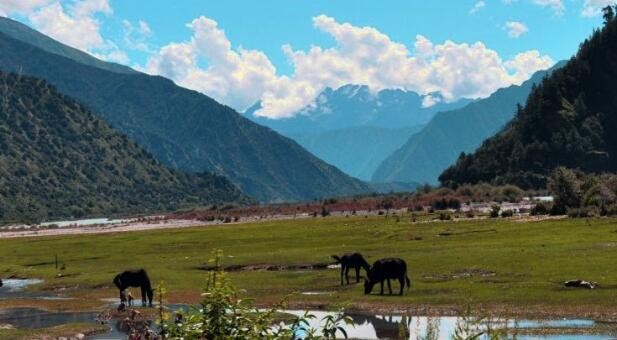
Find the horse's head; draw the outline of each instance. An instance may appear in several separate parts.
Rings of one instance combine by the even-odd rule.
[[[122,286],[121,275],[119,274],[115,276],[113,280],[114,285],[119,289],[122,290]]]
[[[366,295],[370,294],[375,284],[370,278],[365,278],[364,281],[364,291],[365,295]]]

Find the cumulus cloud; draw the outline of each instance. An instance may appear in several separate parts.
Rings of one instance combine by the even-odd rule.
[[[512,21],[508,21],[504,26],[504,28],[507,32],[509,37],[514,38],[518,38],[529,31],[528,27],[524,24],[520,22]]]
[[[486,5],[485,1],[479,0],[481,1],[477,1],[471,9],[470,8],[469,14],[473,14],[472,15],[476,13],[486,6]]]
[[[23,15],[31,13],[35,9],[39,8],[48,4],[54,0],[2,0],[0,3],[0,16],[8,16],[12,14],[19,14]]]
[[[157,54],[150,58],[144,70],[150,73],[160,74],[169,77],[181,85],[203,92],[222,102],[239,109],[245,108],[259,100],[268,90],[279,87],[282,80],[276,76],[276,69],[264,53],[256,50],[249,50],[241,48],[234,50],[224,31],[218,27],[217,22],[203,16],[194,20],[187,26],[193,30],[193,36],[189,41],[169,44],[161,48]],[[204,68],[199,66],[200,58],[207,61],[208,66]]]
[[[183,86],[200,91],[239,110],[243,110],[258,100],[262,101],[262,109],[256,114],[275,118],[288,117],[310,103],[326,87],[336,88],[349,83],[367,85],[374,91],[389,88],[397,88],[415,91],[422,94],[440,92],[446,102],[465,97],[471,98],[486,97],[499,88],[523,82],[535,71],[548,68],[554,63],[550,58],[534,50],[520,53],[510,60],[503,60],[497,53],[480,42],[471,44],[448,41],[436,43],[421,35],[417,36],[411,49],[372,27],[360,27],[347,23],[341,23],[330,17],[321,15],[313,18],[314,27],[334,38],[336,45],[329,48],[314,45],[307,50],[297,50],[288,44],[281,47],[293,68],[293,74],[286,76],[277,74],[276,68],[262,51],[234,48],[224,32],[214,20],[204,17],[197,18],[188,25],[193,31],[192,37],[187,41],[168,44],[151,57],[144,68],[147,72],[167,76]],[[433,105],[431,97],[427,97],[425,105]]]
[[[544,7],[548,7],[553,10],[554,14],[558,16],[562,15],[563,14],[565,10],[565,6],[563,2],[563,0],[533,0],[533,3],[540,6]]]
[[[594,17],[600,15],[603,8],[610,5],[617,5],[617,0],[585,0],[581,14],[584,17]]]
[[[128,56],[112,42],[103,38],[100,32],[101,24],[97,18],[99,14],[108,15],[114,13],[108,0],[75,0],[64,2],[57,0],[0,0],[0,15],[10,15],[17,14],[25,17],[34,28],[49,36],[70,46],[80,49],[105,60],[128,63]]]

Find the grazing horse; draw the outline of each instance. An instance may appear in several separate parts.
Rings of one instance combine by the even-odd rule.
[[[384,280],[387,280],[389,292],[392,296],[392,291],[390,279],[398,279],[400,286],[400,290],[399,295],[402,295],[406,283],[409,290],[410,284],[410,280],[407,274],[407,265],[405,261],[399,258],[384,258],[376,261],[367,273],[368,279],[365,280],[364,287],[365,294],[370,294],[375,284],[380,283],[381,288],[380,295],[383,295],[383,284]]]
[[[128,270],[121,273],[115,276],[113,282],[120,291],[121,304],[126,300],[125,290],[130,287],[141,287],[142,306],[146,306],[146,295],[148,299],[148,303],[149,307],[152,307],[153,293],[150,280],[147,273],[144,269],[137,270]]]
[[[345,276],[347,284],[349,284],[349,277],[348,275],[350,268],[354,268],[356,275],[356,283],[359,283],[359,278],[360,268],[364,268],[368,274],[370,267],[368,263],[360,253],[354,252],[356,253],[346,253],[341,256],[333,255],[331,257],[341,264],[341,285],[344,284],[343,280],[343,276]]]

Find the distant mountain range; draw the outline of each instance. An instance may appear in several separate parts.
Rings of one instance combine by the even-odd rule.
[[[150,152],[164,164],[191,172],[207,171],[226,176],[244,192],[252,197],[264,202],[293,201],[356,194],[371,190],[368,186],[315,157],[295,142],[248,120],[233,110],[200,93],[177,86],[168,79],[143,74],[119,65],[102,62],[50,39],[24,25],[5,18],[0,18],[0,70],[35,76],[46,80],[57,87],[61,92],[76,99],[104,120]]]
[[[260,124],[268,127],[295,140],[308,150],[325,161],[336,166],[348,174],[363,180],[370,180],[377,166],[389,155],[401,146],[412,134],[416,132],[439,111],[454,109],[468,104],[472,100],[464,99],[448,104],[438,92],[423,96],[411,91],[388,89],[373,93],[368,86],[356,85],[346,85],[336,89],[326,88],[312,103],[289,118],[273,119],[254,115],[261,107],[258,102],[244,113],[246,117]]]
[[[422,126],[398,128],[399,129],[361,126],[321,132],[302,134],[290,134],[289,136],[301,145],[318,156],[325,161],[336,166],[347,174],[363,180],[370,181],[373,174],[379,164],[399,147],[406,142],[409,137],[420,130]]]
[[[617,86],[617,19],[611,18],[603,29],[597,30],[581,44],[576,56],[541,82],[531,93],[524,107],[520,107],[514,119],[495,136],[487,140],[472,154],[461,156],[454,166],[447,169],[439,178],[442,183],[452,185],[483,182],[516,184],[524,188],[546,188],[548,175],[557,167],[563,166],[593,173],[617,172]],[[597,197],[589,197],[582,200],[604,200],[605,190],[597,186]],[[585,183],[590,187],[597,184]]]
[[[372,181],[385,182],[415,182],[436,184],[442,171],[455,162],[459,155],[463,152],[472,152],[486,139],[492,136],[496,133],[514,117],[517,104],[524,103],[532,88],[552,71],[541,71],[535,73],[531,78],[520,85],[515,85],[500,89],[487,98],[476,101],[456,110],[440,112],[419,132],[411,136],[401,147],[386,158],[377,168],[372,177]],[[552,69],[562,67],[566,62],[562,62],[555,65]]]
[[[0,73],[0,220],[39,222],[46,219],[91,216],[106,216],[122,213],[147,213],[222,202],[248,202],[240,190],[225,178],[208,174],[190,175],[165,167],[144,150],[94,116],[73,100],[57,92],[55,88],[44,81],[35,78]]]
[[[388,89],[373,93],[368,86],[349,84],[336,89],[327,88],[319,94],[312,103],[294,114],[290,118],[272,119],[255,115],[262,105],[258,103],[245,111],[245,116],[262,125],[267,126],[285,135],[303,135],[362,126],[391,129],[399,129],[405,127],[412,127],[426,124],[436,112],[458,108],[472,101],[466,98],[452,103],[446,103],[438,92],[423,96],[414,92],[395,89]],[[423,105],[429,103],[434,105]]]

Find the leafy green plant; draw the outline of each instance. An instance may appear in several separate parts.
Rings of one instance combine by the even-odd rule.
[[[222,269],[221,262],[223,255],[222,251],[217,250],[210,261],[215,269],[208,274],[202,302],[186,311],[177,312],[174,317],[168,312],[164,311],[163,302],[164,288],[158,288],[160,297],[159,318],[158,322],[163,338],[168,339],[285,339],[297,338],[300,333],[302,339],[334,339],[340,333],[347,339],[347,334],[343,326],[353,324],[353,320],[344,314],[343,309],[335,314],[329,314],[322,319],[323,326],[320,331],[310,328],[309,320],[316,319],[315,315],[306,312],[301,316],[295,317],[292,322],[286,324],[281,322],[277,325],[279,310],[285,306],[285,300],[270,310],[261,310],[256,308],[252,299],[242,298],[240,292],[231,283],[227,275]]]

